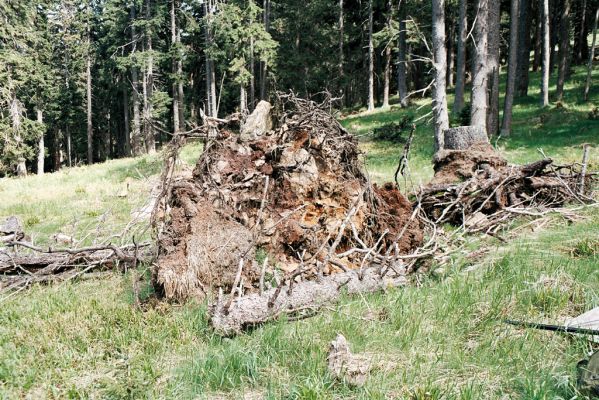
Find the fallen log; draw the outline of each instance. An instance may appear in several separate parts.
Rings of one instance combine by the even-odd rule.
[[[220,296],[210,308],[210,322],[215,331],[221,335],[228,336],[241,333],[244,329],[262,324],[276,319],[282,315],[295,316],[299,313],[307,311],[315,311],[338,300],[344,289],[349,294],[377,292],[387,288],[403,286],[408,282],[404,274],[393,271],[392,273],[381,273],[380,268],[371,267],[362,271],[362,277],[359,270],[353,270],[323,277],[319,280],[308,280],[294,283],[292,278],[288,284],[280,285],[261,294],[255,293],[240,297],[226,298]]]
[[[151,253],[151,249],[148,243],[136,245],[117,246],[111,245],[87,247],[82,248],[44,249],[26,242],[14,241],[8,243],[9,247],[0,249],[0,284],[0,290],[15,289],[34,283],[42,283],[68,279],[82,274],[86,274],[101,270],[111,269],[117,266],[126,267],[134,267],[139,263],[149,260]],[[26,248],[28,252],[18,252],[16,248]]]

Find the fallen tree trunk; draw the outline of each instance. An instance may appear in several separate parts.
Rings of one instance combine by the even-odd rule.
[[[57,280],[62,280],[101,269],[105,270],[120,266],[125,267],[129,266],[134,267],[139,263],[147,261],[151,255],[150,244],[130,245],[119,247],[112,245],[90,247],[75,249],[43,249],[29,243],[16,241],[8,243],[9,248],[0,249],[0,286],[0,290],[19,288],[37,282],[49,282]],[[29,249],[28,253],[20,253],[15,250],[20,247]]]
[[[404,274],[395,272],[385,274],[386,270],[381,273],[380,268],[371,267],[362,271],[352,270],[323,277],[319,280],[308,280],[297,283],[291,282],[266,291],[262,294],[254,293],[238,298],[224,298],[220,296],[210,308],[210,323],[216,332],[224,336],[229,336],[240,333],[245,329],[276,319],[282,315],[294,316],[304,311],[315,311],[325,305],[330,304],[338,300],[343,290],[350,294],[374,292],[405,285],[407,280]]]

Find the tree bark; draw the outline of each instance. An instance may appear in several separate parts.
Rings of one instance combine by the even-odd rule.
[[[369,112],[373,111],[375,107],[374,98],[374,55],[373,32],[373,0],[369,0],[368,7],[368,110]]]
[[[133,156],[139,156],[142,152],[141,124],[140,109],[139,80],[136,56],[137,50],[137,34],[135,26],[136,14],[135,6],[133,3],[130,9],[131,35],[132,47],[131,55],[133,62],[131,68],[132,101],[133,113],[132,147]]]
[[[444,0],[432,0],[432,24],[433,60],[435,72],[434,90],[433,97],[433,110],[435,122],[435,152],[444,149],[444,131],[449,128],[449,121],[447,108],[446,89],[447,56],[445,44],[445,31]]]
[[[216,90],[215,67],[214,62],[207,53],[205,53],[206,65],[206,84],[207,102],[208,108],[207,113],[209,116],[216,117],[218,113],[218,107],[216,97]],[[211,18],[212,14],[212,0],[204,1],[204,13],[206,18],[205,25],[206,49],[210,48],[212,45]]]
[[[595,17],[593,27],[593,35],[592,44],[591,48],[589,52],[589,57],[587,70],[587,74],[584,92],[584,97],[585,101],[588,101],[589,93],[591,84],[592,76],[592,72],[594,56],[595,44],[596,46],[597,27],[599,18],[599,6],[595,13]]]
[[[177,55],[173,53],[172,66],[172,71],[175,76],[175,79],[172,84],[172,106],[173,124],[174,134],[178,134],[180,130],[179,111],[179,102],[178,95],[179,95],[177,82],[178,78],[178,68]],[[171,27],[171,44],[172,50],[174,53],[177,45],[176,6],[176,0],[171,0],[170,17]]]
[[[459,36],[457,46],[457,57],[456,76],[455,97],[453,111],[454,115],[459,115],[464,107],[465,72],[466,70],[466,56],[468,28],[467,15],[467,8],[468,0],[460,0],[459,7]]]
[[[131,148],[130,125],[129,100],[129,99],[127,86],[123,86],[123,105],[124,127],[124,155],[128,157],[131,156]]]
[[[584,63],[588,54],[588,45],[587,38],[588,34],[586,13],[587,7],[587,0],[583,0],[578,9],[578,17],[576,18],[577,22],[575,25],[575,41],[574,45],[575,51],[575,57],[574,59],[576,64],[580,64]]]
[[[508,72],[504,105],[503,118],[501,132],[502,136],[509,136],[511,133],[513,103],[518,65],[517,66],[518,58],[519,18],[521,18],[519,0],[511,0],[510,21],[510,36],[509,51]]]
[[[541,106],[546,107],[549,103],[549,87],[550,65],[551,48],[550,47],[551,40],[550,35],[550,29],[549,0],[539,0],[542,11],[542,41],[543,45],[542,60],[542,73],[541,96]]]
[[[153,125],[153,107],[152,103],[154,79],[153,66],[153,43],[152,38],[153,34],[151,22],[151,0],[146,0],[145,16],[147,25],[146,32],[146,49],[148,53],[147,64],[147,69],[144,90],[144,124],[145,130],[144,134],[145,140],[146,152],[152,154],[156,152],[155,133]]]
[[[391,41],[385,45],[385,56],[384,79],[384,84],[383,101],[382,108],[389,108],[390,85],[391,75],[391,60],[392,54]],[[392,20],[392,13],[393,11],[392,0],[387,0],[387,10],[388,14],[386,23],[389,30],[391,30]]]
[[[456,53],[455,49],[456,45],[455,40],[455,27],[452,20],[448,22],[446,19],[446,25],[447,41],[446,39],[447,47],[447,71],[446,75],[447,79],[447,87],[450,88],[454,87],[455,84],[454,73]]]
[[[68,167],[72,167],[72,137],[68,123],[65,128],[66,137],[67,145],[67,163]]]
[[[487,87],[488,85],[487,50],[488,38],[488,0],[478,0],[476,20],[474,28],[476,41],[473,71],[472,93],[471,100],[471,125],[486,128],[487,117],[488,97]]]
[[[44,141],[44,136],[45,132],[42,132],[38,141],[37,167],[37,175],[44,175],[45,146]],[[36,110],[37,117],[37,121],[40,125],[43,124],[43,113],[42,109],[38,107]]]
[[[185,131],[185,102],[183,79],[183,70],[181,48],[181,33],[178,24],[176,26],[177,59],[177,91],[178,93],[177,98],[178,100],[179,128],[180,131]],[[177,1],[177,10],[180,5]],[[175,18],[176,23],[179,21]]]
[[[489,92],[489,108],[487,114],[487,131],[488,135],[496,135],[499,131],[499,93],[500,45],[500,1],[489,1],[489,8],[488,24],[489,28],[488,44]]]
[[[338,69],[339,91],[340,95],[344,95],[344,103],[348,105],[347,100],[348,100],[344,94],[344,84],[345,86],[344,78],[345,80],[344,73],[344,16],[344,0],[339,0],[338,7],[339,14],[338,18],[339,36],[338,50],[339,52],[338,56],[339,60],[338,65]]]
[[[531,19],[531,13],[530,0],[520,0],[519,8],[520,8],[519,14],[518,33],[518,57],[517,61],[516,90],[517,96],[523,97],[528,95],[529,78],[530,58],[531,37],[530,33]]]
[[[543,42],[543,0],[531,0],[536,7],[535,37],[535,42],[533,63],[532,70],[534,72],[538,71],[542,64]]]
[[[558,76],[556,92],[558,102],[563,100],[564,85],[567,74],[568,66],[568,61],[570,49],[570,39],[569,35],[570,27],[570,0],[564,0],[561,18],[559,37],[558,69]]]
[[[406,17],[406,5],[404,3],[402,8],[401,0],[399,0],[399,29],[400,29],[398,41],[399,41],[398,46],[399,49],[398,54],[398,94],[401,107],[408,107],[408,98],[407,100],[408,93],[406,77],[407,50]]]
[[[268,67],[267,62],[261,61],[260,65],[261,69],[260,74],[260,100],[266,100],[267,94],[266,95],[267,79],[267,75]],[[264,28],[267,33],[270,29],[270,0],[264,0],[263,5],[263,18]],[[342,66],[343,60],[341,57],[340,62]],[[343,35],[341,26],[341,36]],[[339,0],[341,1],[341,8],[343,0]]]
[[[255,67],[254,44],[254,40],[253,35],[250,39],[250,82],[249,105],[249,112],[252,112],[255,106]]]

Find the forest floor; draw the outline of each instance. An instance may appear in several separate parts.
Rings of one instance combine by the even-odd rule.
[[[271,323],[229,340],[215,335],[208,326],[204,304],[162,304],[139,312],[133,305],[133,273],[115,274],[100,280],[72,281],[51,286],[38,286],[14,295],[0,294],[0,398],[84,398],[331,399],[336,398],[369,399],[399,398],[420,399],[575,398],[576,363],[591,350],[586,340],[559,334],[513,328],[501,322],[504,317],[534,321],[559,322],[599,305],[599,210],[595,207],[579,211],[584,218],[573,224],[557,216],[547,218],[537,230],[524,219],[516,221],[502,233],[507,243],[494,238],[470,238],[468,249],[484,249],[476,259],[455,255],[451,266],[415,276],[414,285],[378,294],[347,298],[314,317],[300,321]],[[17,214],[36,243],[49,243],[51,234],[59,231],[88,243],[120,232],[130,219],[132,211],[144,205],[161,166],[160,156],[148,156],[65,170],[40,177],[0,180],[0,217]],[[583,143],[592,143],[591,168],[599,168],[599,120],[590,120],[588,114],[599,101],[599,91],[596,87],[588,104],[580,101],[584,72],[577,69],[569,82],[563,107],[538,108],[538,76],[534,74],[529,97],[517,100],[514,112],[514,134],[495,143],[510,162],[523,163],[540,159],[539,148],[559,163],[581,161]],[[393,108],[369,114],[351,114],[341,122],[361,137],[368,172],[376,182],[391,181],[403,145],[372,140],[367,134],[375,127],[400,120],[407,112],[418,118],[430,112],[430,100],[418,100],[408,110]],[[326,355],[329,343],[341,332],[356,352],[369,351],[383,367],[373,370],[364,387],[356,388],[337,381],[327,373]],[[418,123],[410,163],[414,183],[425,182],[432,176],[432,128],[425,117]],[[194,143],[184,149],[182,160],[192,166],[202,148]]]

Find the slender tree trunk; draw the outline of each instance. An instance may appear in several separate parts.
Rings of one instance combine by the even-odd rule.
[[[131,156],[131,148],[130,125],[129,102],[128,89],[125,85],[123,88],[123,104],[124,126],[124,155],[128,157]]]
[[[245,115],[248,114],[247,96],[247,92],[245,87],[242,84],[240,87],[240,112]]]
[[[147,153],[152,154],[156,152],[155,133],[153,123],[153,107],[152,103],[154,79],[153,68],[153,45],[152,40],[153,32],[151,26],[151,6],[152,8],[151,0],[146,0],[146,15],[145,15],[148,26],[146,30],[146,43],[148,55],[147,62],[147,70],[144,89],[144,111],[145,141],[146,149]]]
[[[215,69],[214,61],[206,53],[206,86],[208,111],[207,112],[209,116],[216,117],[218,112],[217,107]],[[205,26],[206,48],[210,48],[212,45],[211,18],[212,14],[212,0],[204,1],[204,11],[206,18]]]
[[[398,68],[397,72],[398,76],[398,94],[401,107],[408,107],[408,91],[406,77],[407,50],[406,13],[405,11],[406,7],[405,0],[402,6],[402,0],[399,0],[399,29],[400,29],[398,41],[399,41],[398,46],[399,49],[398,54]]]
[[[550,11],[549,9],[550,21],[549,26],[551,27],[550,32],[550,75],[553,74],[556,65],[557,55],[556,47],[559,41],[559,28],[561,17],[558,12],[558,6],[557,1],[550,1],[549,2]]]
[[[65,128],[67,147],[67,163],[68,167],[72,167],[72,138],[70,130],[69,125],[66,125]]]
[[[569,15],[570,9],[570,0],[564,0],[560,26],[560,31],[558,61],[558,76],[556,92],[558,102],[563,100],[564,85],[567,74],[569,53],[570,51],[570,39],[569,35],[570,29]]]
[[[268,67],[267,62],[263,61],[262,60],[261,64],[260,81],[260,100],[266,100],[267,94],[266,95],[267,79],[267,71]],[[270,29],[270,0],[264,0],[263,5],[263,18],[264,28],[267,33]],[[342,63],[342,58],[340,62]],[[340,0],[341,2],[344,0]]]
[[[478,0],[477,12],[475,24],[474,28],[475,32],[475,52],[473,70],[471,105],[471,125],[486,128],[488,100],[488,94],[487,90],[488,82],[487,54],[488,36],[488,0]]]
[[[520,0],[519,8],[518,39],[517,50],[518,56],[517,63],[516,87],[517,95],[523,97],[528,95],[530,59],[530,52],[531,40],[530,31],[531,19],[530,0]]]
[[[433,58],[435,73],[433,99],[433,109],[435,124],[435,152],[444,149],[444,131],[449,128],[449,122],[446,95],[446,85],[447,57],[445,43],[445,31],[444,0],[432,0],[432,26]]]
[[[582,64],[585,60],[588,53],[588,44],[587,37],[588,33],[587,28],[587,20],[586,16],[587,4],[587,0],[583,0],[578,9],[578,15],[575,32],[575,60],[576,64]]]
[[[135,58],[137,51],[137,34],[135,26],[136,14],[135,6],[133,3],[130,9],[131,32],[132,50],[131,55],[134,61],[131,67],[132,100],[133,114],[132,146],[133,155],[138,157],[142,152],[141,122],[140,111],[140,105],[139,82],[138,69]]]
[[[488,23],[489,27],[488,46],[489,90],[489,108],[487,114],[487,131],[488,135],[496,135],[499,131],[499,92],[500,46],[500,1],[489,1],[489,10]]]
[[[510,23],[510,39],[509,50],[508,73],[506,88],[506,93],[504,103],[503,119],[502,123],[501,134],[508,137],[511,133],[513,103],[517,71],[518,53],[518,39],[519,35],[518,28],[519,28],[520,8],[519,0],[511,0]]]
[[[550,34],[550,29],[549,0],[540,0],[542,11],[542,32],[543,42],[542,65],[542,74],[541,97],[541,106],[545,106],[549,105],[549,87],[550,65],[550,60],[551,52],[550,45],[551,41]]]
[[[538,71],[542,64],[543,42],[543,0],[532,0],[536,6],[537,15],[536,19],[535,28],[535,43],[533,63],[532,71],[534,72]]]
[[[178,93],[177,98],[178,102],[179,126],[180,131],[184,131],[186,126],[185,119],[185,101],[183,81],[183,70],[181,50],[181,34],[178,24],[176,27],[177,36],[176,34],[177,44],[177,91]],[[177,3],[177,10],[179,7],[179,3]]]
[[[248,108],[251,113],[255,106],[255,67],[254,44],[254,40],[253,35],[250,39],[250,85],[249,102],[249,106]]]
[[[589,57],[587,70],[587,74],[584,92],[584,97],[585,101],[588,101],[589,93],[591,84],[592,76],[592,72],[594,56],[595,44],[596,46],[597,27],[599,18],[599,6],[595,13],[595,17],[593,27],[593,34],[592,45],[589,52]]]
[[[465,73],[466,69],[466,56],[468,28],[467,17],[467,8],[468,0],[460,0],[459,7],[459,36],[457,46],[458,47],[457,54],[456,80],[455,93],[455,97],[453,111],[454,115],[459,115],[464,106]]]
[[[455,49],[456,45],[455,40],[455,27],[452,22],[450,17],[449,23],[446,19],[446,31],[448,36],[447,39],[447,87],[450,88],[454,87],[455,82],[454,78],[455,58],[456,58]]]
[[[389,106],[390,87],[391,73],[391,61],[392,53],[391,42],[387,43],[386,42],[385,51],[384,80],[383,97],[383,101],[382,108],[388,108]],[[392,17],[393,9],[392,0],[387,0],[387,19],[386,23],[389,30],[391,30],[392,22]]]
[[[373,32],[373,0],[369,0],[368,7],[368,112],[373,111],[375,107],[374,98],[374,55]]]
[[[177,80],[179,79],[178,72],[178,63],[177,61],[178,55],[173,54],[172,65],[172,71],[175,76],[175,79],[172,84],[172,106],[173,124],[174,134],[178,134],[180,131],[179,110],[178,87]],[[170,17],[171,27],[171,45],[173,53],[179,50],[175,50],[177,46],[176,5],[176,0],[171,0]]]
[[[38,141],[37,167],[37,175],[44,175],[45,147],[44,140],[45,128],[42,132]],[[37,117],[37,121],[40,125],[43,124],[43,113],[42,109],[38,107],[36,110]]]
[[[87,122],[87,163],[91,165],[93,162],[93,136],[92,113],[92,89],[91,66],[91,57],[88,53],[86,63],[86,88]]]
[[[339,42],[338,47],[339,51],[338,58],[339,58],[338,69],[339,91],[340,95],[343,95],[345,90],[344,61],[344,0],[339,0],[338,6],[339,10],[338,27],[339,25]],[[348,97],[344,96],[344,103],[347,104]]]

